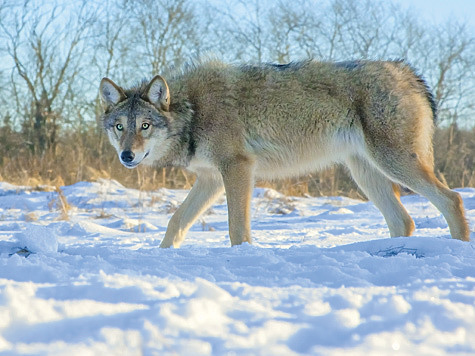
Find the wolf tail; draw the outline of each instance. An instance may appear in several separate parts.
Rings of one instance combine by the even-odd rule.
[[[426,81],[423,76],[416,71],[415,68],[410,65],[407,62],[399,61],[410,70],[414,76],[416,81],[416,86],[419,91],[425,96],[430,106],[432,112],[434,124],[438,123],[437,122],[437,113],[438,115],[437,109],[438,105],[431,89]]]
[[[432,91],[427,83],[424,78],[420,75],[416,73],[415,74],[416,76],[419,84],[422,88],[427,99],[430,105],[432,111],[434,123],[436,124],[437,122],[437,104]]]

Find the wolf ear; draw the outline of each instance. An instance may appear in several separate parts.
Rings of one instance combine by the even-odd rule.
[[[107,109],[108,107],[116,105],[127,98],[123,90],[118,86],[114,82],[107,78],[102,78],[100,85],[100,93],[104,109]]]
[[[146,94],[148,101],[158,108],[160,108],[165,111],[169,111],[170,99],[169,88],[164,78],[158,75],[152,79],[147,88]]]

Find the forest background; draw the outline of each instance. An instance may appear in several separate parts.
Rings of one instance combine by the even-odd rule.
[[[465,22],[449,19],[443,23],[429,24],[411,10],[403,8],[394,1],[372,0],[308,0],[278,1],[256,0],[212,1],[175,0],[33,1],[3,0],[0,4],[0,148],[0,180],[22,185],[58,187],[101,178],[115,179],[126,186],[146,190],[162,187],[175,188],[189,188],[195,179],[190,173],[176,168],[143,168],[129,170],[121,166],[100,125],[101,106],[98,97],[98,86],[101,78],[106,76],[127,87],[156,74],[165,76],[200,58],[217,58],[231,63],[254,62],[269,62],[280,63],[309,58],[327,61],[358,59],[404,59],[421,73],[432,89],[439,107],[437,127],[434,138],[436,174],[451,187],[475,186],[475,31]],[[343,167],[335,166],[324,171],[278,182],[257,182],[262,186],[272,187],[287,194],[340,195],[363,198]]]

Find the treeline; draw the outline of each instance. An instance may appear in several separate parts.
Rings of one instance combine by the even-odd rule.
[[[246,0],[231,1],[155,0],[62,1],[6,0],[0,3],[0,179],[19,184],[39,185],[43,184],[60,185],[101,178],[114,178],[129,186],[150,189],[160,186],[189,187],[194,177],[178,169],[139,169],[131,171],[121,167],[100,126],[99,117],[98,83],[104,75],[123,85],[131,85],[142,79],[178,70],[194,59],[211,57],[231,62],[273,62],[282,63],[311,57],[319,60],[378,59],[405,59],[423,75],[431,87],[439,106],[438,128],[435,137],[436,170],[439,177],[453,187],[475,186],[473,158],[475,154],[474,121],[475,107],[475,39],[468,25],[450,19],[441,24],[429,24],[412,11],[399,7],[395,1],[373,0],[304,0],[282,1]],[[283,182],[261,182],[291,194],[333,195],[338,194],[358,196],[355,186],[340,166],[323,172]]]

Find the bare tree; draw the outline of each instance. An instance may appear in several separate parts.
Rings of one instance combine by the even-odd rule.
[[[210,29],[211,40],[214,44],[211,49],[213,53],[217,54],[221,57],[231,61],[239,60],[244,61],[262,62],[271,60],[269,53],[273,50],[269,44],[270,38],[269,11],[272,7],[270,6],[268,1],[260,0],[236,0],[238,1],[228,2],[209,8],[208,15],[213,24]]]
[[[270,33],[273,40],[273,45],[267,44],[271,46],[270,51],[272,58],[279,63],[284,63],[304,56],[309,57],[313,55],[309,53],[308,48],[303,47],[302,44],[310,44],[311,46],[315,44],[315,40],[306,41],[305,37],[311,37],[317,28],[320,28],[321,20],[312,15],[311,6],[311,1],[300,1],[300,6],[291,6],[288,2],[282,1],[278,2],[269,12]],[[311,53],[315,52],[312,49]]]
[[[130,32],[130,45],[133,49],[128,63],[135,71],[140,70],[147,75],[161,72],[166,68],[179,66],[188,58],[192,57],[199,52],[200,45],[199,32],[200,25],[195,13],[195,9],[190,0],[176,0],[172,1],[162,0],[124,0],[123,7],[127,12],[129,19],[128,27]]]
[[[473,112],[473,101],[475,94],[475,40],[468,29],[466,24],[462,23],[447,22],[445,26],[433,28],[424,45],[420,46],[423,55],[421,60],[427,69],[427,74],[433,86],[435,97],[439,104],[440,110],[440,120],[445,123],[452,124],[460,123],[460,119],[469,119]]]
[[[123,60],[128,56],[132,56],[133,41],[131,32],[123,30],[128,26],[130,19],[124,5],[115,0],[106,0],[102,5],[101,13],[104,14],[98,18],[94,25],[94,29],[99,35],[95,38],[96,45],[93,60],[99,74],[104,77],[112,76],[118,81],[122,82],[125,80]]]
[[[54,148],[57,141],[60,121],[63,116],[66,102],[74,96],[73,89],[75,79],[79,77],[86,46],[84,41],[89,35],[88,31],[93,21],[93,12],[85,1],[73,10],[56,4],[47,7],[43,7],[32,1],[26,0],[21,4],[12,5],[2,14],[1,33],[5,51],[11,59],[13,65],[11,78],[17,102],[17,114],[24,112],[25,117],[22,123],[23,129],[29,139],[32,150],[39,153],[49,148]],[[68,22],[64,23],[65,18]]]

